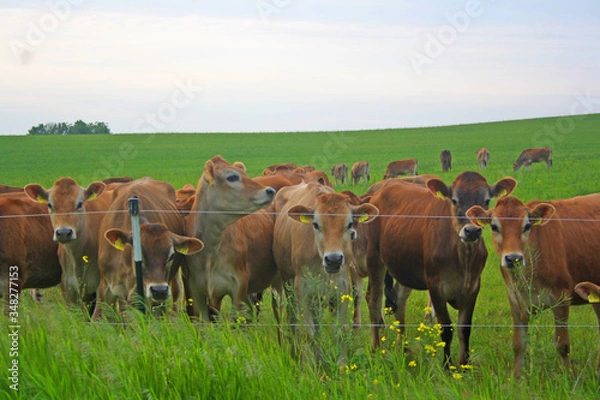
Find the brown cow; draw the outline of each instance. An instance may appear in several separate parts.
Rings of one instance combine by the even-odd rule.
[[[283,188],[278,193],[275,200],[275,208],[277,215],[275,223],[273,249],[276,263],[284,282],[293,282],[296,302],[291,299],[291,292],[288,301],[288,318],[292,326],[292,331],[295,339],[292,348],[292,354],[298,357],[299,343],[296,321],[300,314],[307,325],[307,332],[318,362],[322,361],[322,350],[319,339],[320,309],[332,302],[339,311],[340,324],[344,326],[348,303],[342,297],[351,295],[350,279],[348,265],[352,258],[350,242],[356,235],[355,227],[357,223],[371,222],[378,214],[377,208],[369,204],[353,206],[346,195],[335,193],[334,189],[312,183]]]
[[[449,187],[439,179],[430,179],[425,188],[418,185],[400,182],[384,187],[371,198],[371,203],[378,207],[382,216],[368,226],[367,266],[369,275],[368,300],[372,329],[371,343],[374,349],[380,345],[380,330],[383,324],[382,298],[386,268],[403,287],[396,315],[403,334],[405,322],[406,300],[411,289],[428,290],[442,330],[442,340],[444,344],[444,365],[448,366],[451,362],[450,353],[453,330],[447,304],[458,310],[458,335],[460,343],[460,364],[466,364],[469,359],[469,342],[472,316],[480,286],[480,278],[487,256],[487,251],[481,235],[482,229],[469,223],[464,213],[474,204],[487,206],[492,198],[510,193],[517,183],[511,178],[504,178],[491,187],[481,174],[467,171],[460,174]]]
[[[514,171],[520,170],[521,166],[525,167],[529,166],[531,171],[533,163],[545,161],[548,169],[552,166],[552,149],[549,147],[545,147],[543,148],[537,148],[527,149],[522,152],[513,166]]]
[[[58,244],[52,240],[52,225],[48,213],[47,206],[35,203],[28,199],[18,198],[0,198],[0,299],[7,299],[10,304],[18,301],[20,292],[27,288],[46,288],[58,285],[61,281],[62,270],[57,255]]]
[[[348,168],[346,164],[345,163],[341,163],[334,166],[331,170],[331,175],[334,177],[336,186],[337,185],[339,181],[342,185],[348,180]]]
[[[486,169],[489,162],[490,157],[490,153],[488,149],[487,148],[483,148],[478,151],[476,151],[477,159],[479,168],[482,169]]]
[[[361,177],[364,181],[364,183],[368,183],[370,179],[370,165],[368,161],[360,161],[355,163],[354,163],[351,169],[351,179],[354,184],[359,184]]]
[[[59,178],[48,191],[38,184],[30,184],[25,187],[25,191],[30,198],[47,205],[54,230],[52,237],[58,244],[58,255],[63,271],[63,285],[67,302],[71,304],[81,304],[91,315],[94,309],[96,293],[100,281],[98,266],[99,225],[110,205],[110,195],[103,195],[106,185],[102,182],[93,182],[86,188],[79,186],[76,181],[71,178]]]
[[[189,236],[202,240],[205,246],[203,251],[190,257],[188,261],[188,267],[184,269],[184,282],[188,304],[188,313],[193,317],[201,316],[203,320],[209,320],[209,300],[211,293],[217,282],[213,282],[212,275],[226,228],[247,214],[268,206],[272,201],[275,195],[275,190],[250,179],[240,164],[231,165],[220,156],[216,156],[205,163],[204,172],[198,183],[194,203],[190,214],[186,219],[186,228]]]
[[[141,212],[140,238],[143,258],[143,275],[145,297],[149,300],[151,306],[157,305],[162,306],[171,297],[175,309],[180,296],[179,267],[186,264],[184,254],[193,254],[202,249],[202,244],[198,239],[182,236],[185,231],[183,217],[176,212],[175,199],[175,189],[168,183],[144,178],[121,185],[114,190],[112,202],[108,213],[102,221],[100,229],[104,237],[100,242],[98,253],[98,263],[100,274],[100,284],[98,290],[98,300],[111,306],[123,306],[132,299],[136,284],[136,279],[131,246],[126,245],[131,243],[131,219],[128,213],[123,211],[128,210],[128,199],[138,196]],[[97,306],[93,315],[94,321],[102,317],[102,306]],[[156,311],[160,313],[164,312],[164,307],[157,307]]]
[[[411,159],[399,160],[390,162],[387,167],[385,173],[383,177],[384,180],[390,178],[395,178],[399,175],[417,175],[417,170],[418,164],[417,159],[413,158]]]
[[[0,185],[0,194],[4,194],[5,193],[10,194],[21,193],[25,190],[21,187],[12,186],[1,184]]]
[[[442,165],[442,172],[446,172],[452,169],[451,165],[452,159],[452,158],[450,150],[443,150],[440,155],[440,161]]]
[[[281,164],[276,164],[266,167],[263,172],[263,176],[275,175],[275,174],[288,172],[292,172],[296,168],[296,164],[294,163],[285,163]]]
[[[516,377],[521,376],[527,339],[527,327],[530,320],[530,311],[548,307],[552,309],[556,325],[554,337],[555,345],[566,370],[572,374],[570,359],[570,343],[568,331],[569,306],[585,304],[585,300],[576,294],[575,284],[583,281],[600,282],[600,226],[595,222],[600,214],[600,193],[568,199],[547,202],[531,201],[525,205],[518,199],[512,196],[500,200],[492,210],[487,211],[475,206],[467,212],[467,216],[480,227],[490,223],[494,248],[501,261],[501,271],[507,286],[514,325],[513,333],[514,373]],[[600,320],[600,307],[595,303],[594,310]]]

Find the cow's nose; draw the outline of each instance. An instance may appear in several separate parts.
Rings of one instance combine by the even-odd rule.
[[[323,260],[326,272],[331,273],[335,273],[339,272],[341,265],[343,264],[344,258],[343,254],[339,253],[329,253],[324,256]]]
[[[166,284],[156,284],[150,286],[150,291],[153,299],[156,300],[166,300],[168,296],[169,286]]]
[[[266,195],[270,197],[274,197],[276,193],[276,190],[270,187],[268,187],[265,189]]]
[[[72,228],[68,228],[62,227],[64,228],[57,228],[55,231],[55,240],[62,243],[67,242],[74,239],[74,231]]]
[[[510,253],[512,254],[508,254],[503,257],[503,266],[510,268],[516,267],[520,265],[524,264],[524,259],[522,255],[520,254],[514,253]]]
[[[482,232],[482,228],[474,225],[468,225],[464,227],[464,231],[465,241],[470,242],[474,241],[480,238]]]

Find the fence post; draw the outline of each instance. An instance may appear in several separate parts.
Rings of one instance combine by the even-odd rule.
[[[145,312],[144,301],[143,273],[142,268],[142,257],[140,233],[140,214],[139,199],[135,196],[128,199],[128,207],[132,225],[132,236],[134,255],[137,289],[137,293],[139,296],[139,303],[138,308],[141,312]]]

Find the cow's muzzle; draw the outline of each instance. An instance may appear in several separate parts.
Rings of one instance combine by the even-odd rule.
[[[156,302],[163,302],[168,299],[169,295],[169,286],[166,284],[154,284],[149,286],[149,297]]]
[[[459,236],[463,242],[468,243],[474,242],[481,238],[482,232],[482,228],[471,224],[466,224],[461,230]]]
[[[54,230],[54,240],[59,242],[60,243],[66,243],[75,239],[76,239],[76,235],[75,230],[69,227],[61,227]]]
[[[339,272],[344,261],[344,256],[340,253],[326,253],[323,258],[323,264],[327,273],[333,274]]]
[[[510,253],[506,254],[502,257],[501,264],[503,267],[511,269],[516,267],[520,267],[525,265],[525,260],[522,254],[518,253]]]

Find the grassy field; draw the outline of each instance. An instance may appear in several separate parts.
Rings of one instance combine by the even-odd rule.
[[[536,316],[531,328],[524,379],[516,383],[512,378],[511,317],[505,288],[487,228],[484,236],[490,253],[482,278],[482,287],[475,311],[471,340],[473,367],[446,372],[441,367],[441,351],[432,352],[440,338],[430,327],[420,327],[427,293],[415,291],[409,304],[407,339],[410,355],[398,351],[394,331],[390,329],[381,351],[372,354],[369,349],[369,327],[358,328],[347,338],[349,353],[343,366],[334,362],[338,349],[328,330],[324,338],[330,362],[318,368],[292,360],[287,349],[279,346],[268,297],[258,323],[242,327],[234,322],[200,326],[190,323],[185,316],[173,316],[167,321],[148,320],[131,311],[129,326],[114,326],[104,323],[84,323],[81,313],[65,308],[58,289],[45,290],[45,302],[39,306],[23,295],[19,309],[19,398],[30,399],[98,398],[103,399],[253,399],[276,398],[308,399],[327,398],[421,398],[532,399],[596,398],[600,396],[594,370],[598,353],[598,331],[591,307],[574,307],[570,315],[573,367],[577,378],[572,380],[562,372],[552,341],[552,319],[550,311]],[[438,174],[448,183],[463,170],[478,170],[474,151],[486,146],[491,152],[490,166],[483,173],[490,183],[509,175],[520,182],[513,194],[525,200],[566,198],[600,191],[600,114],[568,117],[416,129],[272,134],[176,134],[40,137],[0,137],[0,183],[20,186],[35,182],[49,188],[58,177],[71,176],[83,185],[112,176],[150,177],[171,182],[177,188],[187,183],[196,184],[206,160],[218,153],[230,161],[244,161],[250,176],[258,176],[268,164],[292,161],[302,165],[311,164],[328,171],[335,163],[368,160],[371,164],[372,180],[380,180],[389,161],[414,157],[419,160],[419,173]],[[8,335],[9,320],[2,314],[0,324],[0,398],[14,398],[15,393],[8,389],[11,339]],[[547,145],[553,147],[553,167],[549,170],[542,164],[513,173],[512,165],[522,149]],[[452,150],[453,170],[442,175],[439,154],[443,149]],[[368,185],[363,184],[350,187],[358,194],[364,193]],[[458,348],[456,337],[452,352],[456,359]],[[363,321],[368,321],[368,313],[363,303]]]

